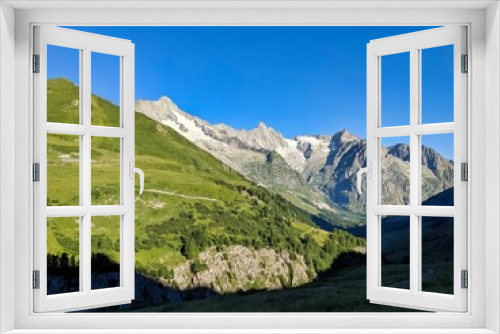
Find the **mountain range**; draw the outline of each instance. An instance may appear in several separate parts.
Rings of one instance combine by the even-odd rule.
[[[284,198],[249,180],[169,127],[137,112],[135,116],[135,162],[145,173],[145,191],[135,197],[135,269],[137,278],[135,307],[141,307],[192,299],[257,290],[272,290],[300,286],[312,281],[321,273],[329,269],[341,254],[353,252],[363,254],[366,242],[342,229],[326,231],[317,227],[318,218],[292,204]],[[54,217],[47,220],[47,243],[48,286],[49,295],[79,290],[79,217]],[[79,152],[80,142],[78,136],[61,134],[47,134],[47,206],[79,205]],[[98,288],[114,287],[119,283],[120,244],[120,216],[93,216],[91,240],[92,264],[92,286]],[[120,141],[115,138],[94,136],[92,142],[91,200],[93,205],[112,205],[120,202]],[[59,78],[47,81],[47,119],[53,122],[72,124],[79,123],[79,87],[67,79]],[[98,96],[92,95],[92,124],[99,126],[119,124],[121,108]],[[275,162],[281,157],[270,154],[266,158]],[[136,193],[139,186],[136,178]]]
[[[345,129],[330,135],[303,135],[292,138],[286,138],[278,131],[261,122],[256,128],[249,130],[237,130],[225,124],[211,124],[182,110],[168,97],[162,97],[156,101],[137,100],[136,111],[145,115],[158,122],[171,128],[193,143],[251,180],[283,196],[296,205],[315,215],[319,215],[334,223],[347,223],[359,220],[365,209],[365,192],[360,196],[356,189],[356,172],[366,164],[366,141]],[[382,204],[409,204],[410,155],[408,145],[402,143],[381,148],[382,166]],[[453,161],[447,159],[430,147],[422,146],[422,201],[453,187]]]

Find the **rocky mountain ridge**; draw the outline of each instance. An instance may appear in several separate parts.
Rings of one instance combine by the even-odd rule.
[[[364,213],[365,195],[359,195],[355,188],[357,171],[366,164],[366,141],[344,129],[331,135],[302,135],[290,139],[284,137],[281,133],[261,122],[256,128],[249,130],[238,130],[224,124],[213,125],[183,111],[167,97],[163,97],[156,101],[137,101],[136,110],[157,121],[170,127],[201,148],[210,153],[233,169],[237,170],[251,180],[281,194],[297,205],[313,213],[330,212],[339,213],[339,208],[356,213]],[[409,146],[404,143],[382,148],[382,193],[384,204],[407,204],[409,200]],[[424,200],[453,186],[453,162],[445,158],[431,148],[423,147],[422,156],[422,196]],[[269,159],[270,154],[274,155],[274,159]],[[276,159],[276,154],[283,158]]]

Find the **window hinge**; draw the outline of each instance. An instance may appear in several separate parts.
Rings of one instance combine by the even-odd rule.
[[[461,163],[461,181],[468,181],[468,164],[466,163]]]
[[[33,55],[33,73],[40,73],[40,55]]]
[[[32,279],[33,281],[32,285],[33,289],[40,289],[40,271],[38,270],[34,270]]]
[[[468,287],[468,271],[466,270],[462,270],[461,273],[461,288],[463,289],[467,289]]]
[[[468,55],[462,54],[461,57],[461,73],[468,73]]]
[[[32,175],[32,180],[35,182],[39,182],[40,180],[40,165],[39,163],[35,163],[33,164]]]
[[[40,71],[40,55],[36,54],[34,54],[33,57],[33,73],[39,73]]]

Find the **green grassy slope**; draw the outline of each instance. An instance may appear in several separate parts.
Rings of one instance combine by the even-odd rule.
[[[169,128],[154,121],[141,114],[136,113],[136,165],[145,172],[145,192],[136,198],[136,269],[141,273],[158,278],[168,276],[171,269],[187,259],[196,259],[200,251],[215,246],[242,245],[257,248],[271,248],[304,255],[311,273],[328,269],[333,260],[340,252],[364,245],[364,240],[338,230],[335,235],[315,228],[310,215],[292,204],[282,197],[252,183]],[[48,205],[78,205],[78,150],[79,141],[76,136],[48,135]],[[119,140],[112,138],[92,138],[92,204],[119,204]],[[72,123],[78,123],[78,87],[65,79],[49,79],[48,84],[48,121]],[[76,218],[53,218],[48,223],[48,253],[53,254],[67,253],[78,261],[78,222]],[[114,217],[92,217],[92,252],[102,253],[117,262],[119,258],[119,235]],[[100,97],[92,96],[92,125],[118,125],[118,107]],[[136,193],[138,193],[138,180],[136,180]]]

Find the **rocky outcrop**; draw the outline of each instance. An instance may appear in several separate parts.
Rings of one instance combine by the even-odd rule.
[[[301,285],[310,281],[307,272],[307,266],[302,256],[291,255],[286,251],[278,252],[272,249],[255,249],[248,247],[238,245],[225,247],[219,251],[214,248],[201,252],[196,260],[189,260],[173,268],[173,277],[160,279],[163,285],[177,288],[182,291],[200,288],[206,288],[218,293],[232,293],[251,290],[270,290]]]

